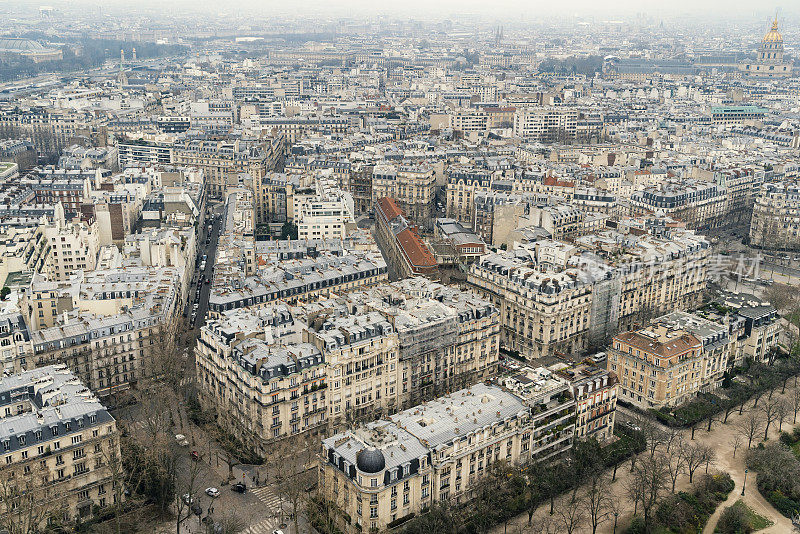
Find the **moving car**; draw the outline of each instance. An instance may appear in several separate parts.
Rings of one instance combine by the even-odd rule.
[[[246,491],[246,485],[243,483],[239,482],[234,484],[231,487],[232,491],[244,494]]]
[[[208,496],[213,497],[217,497],[221,494],[220,493],[218,489],[214,487],[208,487],[210,488],[206,488],[205,492]]]

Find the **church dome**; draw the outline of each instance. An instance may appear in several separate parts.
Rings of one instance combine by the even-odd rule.
[[[767,43],[782,43],[783,40],[781,35],[778,30],[778,23],[777,18],[773,22],[772,26],[769,32],[764,37],[762,42]]]
[[[365,473],[373,474],[382,471],[385,467],[385,459],[383,453],[375,448],[371,447],[360,451],[356,454],[356,463],[359,470]]]

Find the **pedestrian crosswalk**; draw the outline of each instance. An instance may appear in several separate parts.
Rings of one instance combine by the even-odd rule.
[[[254,488],[250,491],[262,502],[265,503],[271,512],[277,512],[281,507],[281,500],[269,486],[263,486]]]
[[[271,534],[277,529],[279,525],[280,519],[276,518],[267,518],[251,525],[243,531],[243,534]]]

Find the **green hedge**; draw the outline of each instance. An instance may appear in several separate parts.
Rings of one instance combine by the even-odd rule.
[[[708,519],[720,504],[725,501],[735,485],[729,474],[725,473],[711,475],[705,475],[695,486],[692,492],[682,492],[669,496],[660,503],[656,509],[654,516],[654,524],[650,526],[650,532],[661,532],[681,534],[696,534],[702,531]],[[627,530],[625,534],[637,534],[645,532],[643,519],[636,517]]]

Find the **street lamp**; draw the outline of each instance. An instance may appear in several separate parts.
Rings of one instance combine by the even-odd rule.
[[[619,513],[618,512],[614,512],[614,519],[613,534],[616,534],[617,522]]]
[[[743,497],[745,494],[746,482],[748,470],[746,469],[745,468],[744,474],[745,474],[744,478],[742,491],[741,494]]]

